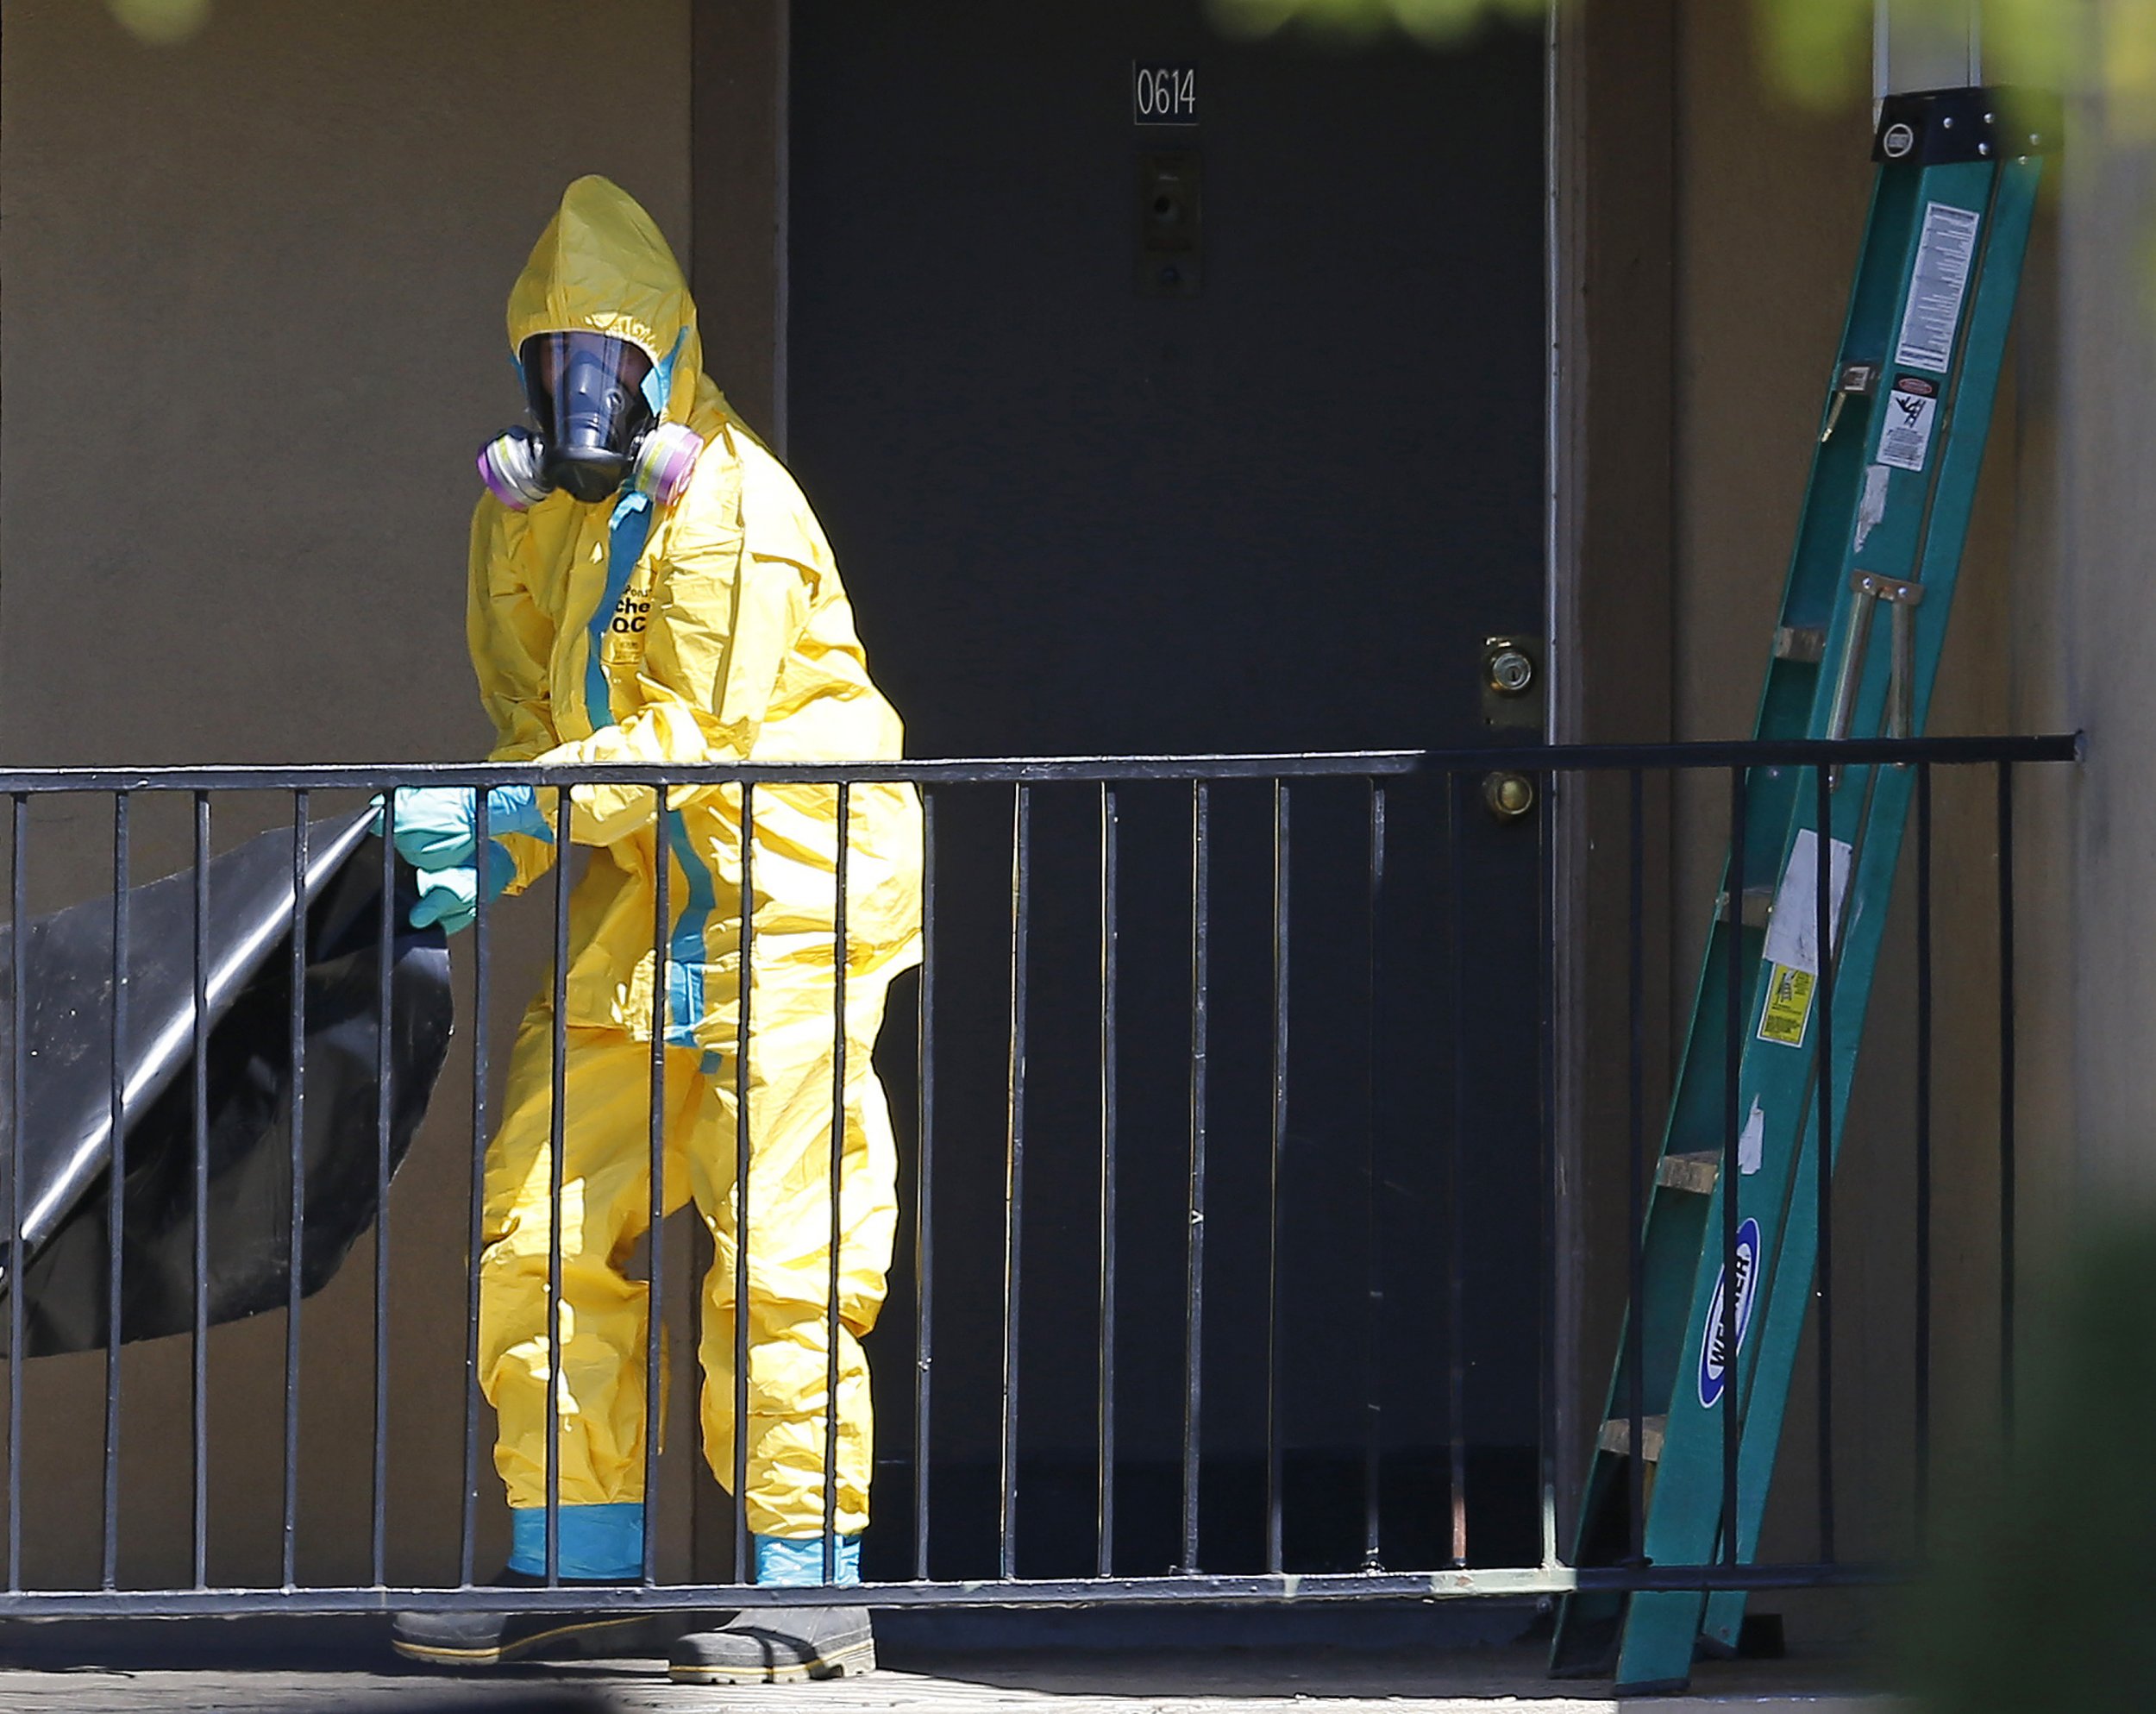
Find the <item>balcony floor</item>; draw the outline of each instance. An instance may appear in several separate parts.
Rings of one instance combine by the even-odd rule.
[[[76,1667],[0,1671],[0,1709],[58,1714],[134,1714],[134,1711],[216,1710],[220,1714],[284,1714],[284,1711],[384,1711],[384,1714],[530,1710],[537,1714],[703,1714],[704,1711],[818,1710],[818,1714],[867,1714],[867,1711],[1007,1710],[1047,1714],[1442,1714],[1501,1707],[1523,1714],[1594,1714],[1614,1707],[1736,1709],[1773,1714],[1896,1714],[1897,1700],[1857,1688],[1865,1678],[1839,1660],[1797,1658],[1773,1662],[1702,1663],[1685,1698],[1619,1700],[1605,1685],[1554,1685],[1544,1675],[1539,1649],[1516,1644],[1455,1651],[1262,1650],[1009,1651],[925,1658],[916,1647],[898,1650],[895,1664],[866,1679],[803,1686],[700,1689],[667,1685],[657,1660],[522,1669],[476,1679],[370,1670]]]

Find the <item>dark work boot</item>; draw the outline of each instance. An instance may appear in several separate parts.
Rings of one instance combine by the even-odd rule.
[[[672,1646],[668,1673],[674,1681],[696,1684],[754,1684],[856,1676],[874,1671],[876,1661],[869,1611],[866,1607],[805,1606],[754,1609],[740,1612],[725,1627],[682,1636]]]
[[[484,1668],[535,1655],[621,1656],[656,1651],[657,1637],[652,1614],[634,1610],[515,1610],[513,1593],[507,1593],[503,1610],[408,1612],[395,1616],[392,1629],[392,1648],[403,1658],[436,1667]],[[486,1586],[509,1591],[545,1587],[545,1579],[507,1569]],[[619,1586],[610,1582],[563,1578],[561,1584],[567,1588]]]

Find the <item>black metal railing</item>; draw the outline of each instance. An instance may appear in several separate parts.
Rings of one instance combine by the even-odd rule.
[[[483,1607],[490,1521],[477,1384],[493,989],[503,905],[480,904],[458,956],[470,982],[462,1377],[436,1389],[461,1439],[454,1575],[404,1579],[392,1495],[410,1460],[393,1443],[392,942],[399,935],[398,865],[379,845],[370,1391],[363,1576],[303,1579],[309,841],[324,804],[350,808],[415,786],[728,788],[742,826],[743,892],[753,897],[759,790],[813,784],[847,826],[858,786],[904,782],[924,802],[923,946],[911,1065],[893,1070],[909,1195],[894,1271],[902,1288],[870,1344],[886,1420],[902,1426],[876,1493],[904,1528],[874,1532],[866,1590],[761,1590],[694,1570],[730,1538],[731,1566],[747,1563],[745,1510],[704,1532],[687,1576],[661,1576],[660,1531],[647,1529],[641,1582],[519,1591],[535,1609],[864,1600],[883,1606],[1554,1595],[1575,1589],[1758,1589],[1862,1581],[1889,1574],[1886,1561],[1836,1554],[1833,1230],[1827,1186],[1821,1184],[1815,1554],[1696,1566],[1649,1566],[1638,1552],[1647,1496],[1632,1485],[1632,1552],[1622,1563],[1570,1566],[1561,1447],[1591,1435],[1626,1282],[1637,1290],[1643,1190],[1651,1172],[1658,1027],[1647,996],[1652,942],[1651,804],[1665,782],[1751,769],[1893,764],[1915,769],[1913,1116],[1915,1347],[1910,1366],[1920,1516],[1929,1468],[1933,1291],[1935,774],[1995,777],[1999,1363],[2002,1409],[2010,1417],[2015,1309],[2014,779],[2017,769],[2072,760],[2071,738],[1530,747],[1451,751],[557,769],[528,765],[9,770],[9,1256],[27,1264],[24,1129],[31,1031],[32,813],[62,800],[79,846],[75,806],[112,804],[105,1183],[125,1182],[129,1123],[132,815],[141,801],[177,798],[188,807],[194,1284],[188,1352],[189,1578],[128,1587],[122,1478],[124,1197],[112,1194],[103,1289],[105,1327],[96,1578],[35,1576],[25,1536],[37,1475],[24,1413],[28,1293],[9,1269],[4,1617]],[[290,807],[285,1259],[275,1575],[215,1576],[208,1196],[213,800],[274,794]],[[1584,1052],[1559,989],[1560,888],[1614,884],[1622,928],[1614,1064],[1624,1095],[1561,1138],[1554,1089]],[[656,863],[643,1488],[660,1494],[670,1230],[664,1203],[666,1036],[673,877]],[[571,875],[553,867],[548,980],[553,1030],[548,1327],[562,1299]],[[1613,1259],[1596,1277],[1569,1364],[1558,1339],[1565,1159],[1592,1155],[1621,1175],[1622,1190],[1573,1206],[1571,1227]],[[837,840],[830,1183],[841,1176],[847,1039],[848,840]],[[824,1409],[827,1537],[837,1516],[839,1197],[832,1194]],[[1604,844],[1623,855],[1613,883],[1592,874],[1551,812],[1606,781]],[[725,1077],[735,1080],[734,1184],[745,1198],[752,1139],[747,1071],[756,1033],[745,978]],[[561,1340],[549,1338],[547,1557],[557,1564],[561,1472]],[[746,1486],[749,1316],[735,1315],[730,1480]],[[1523,776],[1540,807],[1511,823],[1483,810],[1483,782],[1495,771]],[[736,1209],[735,1303],[747,1296],[753,1209]],[[1029,1452],[1030,1403],[1050,1423],[1056,1458]],[[38,1540],[89,1529],[88,1519],[39,1519]],[[558,798],[556,850],[571,850],[570,795]],[[740,968],[751,969],[754,914],[743,913]],[[992,1122],[1000,1197],[984,1190]]]

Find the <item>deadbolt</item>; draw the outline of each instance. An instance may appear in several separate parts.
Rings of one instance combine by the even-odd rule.
[[[1540,668],[1540,646],[1516,634],[1484,636],[1479,662],[1479,694],[1482,727],[1494,732],[1540,733],[1546,716]]]
[[[1483,783],[1483,797],[1487,807],[1499,820],[1514,821],[1524,818],[1533,810],[1537,795],[1533,782],[1526,776],[1517,772],[1502,771],[1488,774]]]
[[[1501,696],[1514,697],[1524,695],[1534,683],[1535,668],[1532,659],[1517,643],[1507,638],[1492,639],[1486,647],[1485,671],[1489,688]]]

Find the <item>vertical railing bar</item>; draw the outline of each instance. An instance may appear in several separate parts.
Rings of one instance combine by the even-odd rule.
[[[386,1585],[389,1268],[392,1058],[391,1054],[396,923],[395,792],[393,787],[382,794],[380,895],[378,920],[375,1221],[373,1317],[373,1396],[370,1559],[373,1586]]]
[[[663,1344],[666,1197],[666,1058],[670,1017],[671,854],[668,843],[670,788],[663,784],[655,789],[652,1012],[650,1020],[648,1162],[646,1339],[641,1576],[647,1586],[657,1584],[657,1510],[660,1450],[665,1435],[661,1359]]]
[[[22,1589],[23,1404],[26,1335],[24,1293],[20,1288],[23,1273],[22,1146],[27,1133],[24,1106],[27,1085],[27,849],[28,829],[28,794],[16,792],[11,798],[9,933],[10,939],[9,1108],[9,1246],[8,1254],[9,1372],[8,1421],[8,1588],[11,1593]]]
[[[1818,974],[1819,1044],[1814,1087],[1817,1097],[1814,1168],[1817,1333],[1817,1515],[1820,1561],[1831,1565],[1835,1560],[1833,1352],[1833,1322],[1832,1196],[1835,1085],[1834,991],[1838,949],[1833,871],[1833,787],[1828,769],[1815,769],[1814,941]]]
[[[107,1142],[108,1234],[106,1284],[106,1345],[102,1515],[102,1587],[108,1591],[116,1588],[119,1493],[120,1362],[123,1313],[123,1253],[128,1003],[130,982],[129,912],[130,836],[128,794],[120,791],[114,799],[112,950],[108,1133]]]
[[[846,1111],[847,1046],[846,1018],[848,962],[847,894],[850,832],[849,785],[843,781],[837,786],[834,938],[832,1114],[830,1130],[828,1192],[830,1209],[827,1287],[825,1422],[824,1425],[822,1560],[823,1582],[831,1584],[837,1576],[839,1428],[841,1251],[843,1235],[841,1185],[847,1124]]]
[[[1272,924],[1273,995],[1267,1270],[1266,1479],[1266,1550],[1268,1572],[1279,1574],[1283,1564],[1284,1453],[1281,1415],[1282,1347],[1281,1309],[1282,1192],[1287,1140],[1290,986],[1290,789],[1284,779],[1273,782],[1274,895]]]
[[[1447,1348],[1448,1486],[1451,1516],[1450,1564],[1457,1567],[1467,1564],[1469,1545],[1465,1429],[1466,1388],[1464,1258],[1466,1227],[1461,1197],[1461,1155],[1468,1122],[1468,1058],[1465,1039],[1465,994],[1463,964],[1465,870],[1461,809],[1462,779],[1450,771],[1445,777],[1444,823],[1448,868],[1447,974],[1451,1036],[1452,1122],[1444,1141],[1443,1190],[1447,1230],[1446,1345]]]
[[[2010,763],[1996,764],[1997,873],[2000,987],[1999,1094],[2000,1268],[2000,1389],[2002,1424],[2010,1452],[2015,1425],[2015,1375],[2016,1215],[2017,1211],[2015,1009],[2015,876],[2013,777]]]
[[[192,1282],[190,1351],[191,1535],[192,1578],[196,1589],[207,1587],[208,1471],[208,1386],[207,1358],[209,1245],[207,1225],[209,1204],[208,1083],[209,863],[211,827],[211,801],[206,791],[193,794],[191,1119],[193,1225],[191,1263]]]
[[[1919,1548],[1924,1545],[1928,1529],[1930,1476],[1932,1202],[1933,990],[1933,866],[1932,774],[1929,763],[1917,764],[1916,1020],[1915,1163],[1915,1493]]]
[[[734,1373],[731,1474],[734,1578],[744,1585],[754,1581],[747,1505],[748,1445],[750,1433],[749,1325],[752,1143],[750,1065],[755,938],[755,783],[745,781],[741,788],[740,838],[741,895],[735,1065],[736,1129],[733,1309],[732,1321]]]
[[[1190,1114],[1185,1309],[1185,1386],[1182,1447],[1182,1523],[1180,1570],[1197,1572],[1202,1417],[1203,1286],[1205,1250],[1207,1064],[1209,1027],[1209,786],[1200,780],[1192,785],[1192,850]]]
[[[1628,772],[1627,1101],[1627,1313],[1626,1366],[1627,1418],[1628,1561],[1636,1566],[1645,1564],[1645,1472],[1644,1420],[1645,1413],[1645,771],[1635,767]]]
[[[1744,917],[1746,819],[1745,772],[1740,766],[1730,769],[1730,853],[1725,922],[1727,956],[1723,1158],[1720,1176],[1724,1258],[1720,1297],[1720,1333],[1723,1358],[1720,1545],[1727,1563],[1737,1563],[1736,1524],[1739,1455],[1737,1305],[1739,1290],[1739,1236],[1740,1106],[1746,954]]]
[[[461,1586],[470,1587],[473,1581],[478,1490],[478,1433],[481,1394],[479,1374],[479,1268],[485,1238],[485,1173],[488,1127],[491,930],[491,902],[488,888],[482,884],[475,891],[473,934],[473,1061],[468,1171],[465,1384],[461,1469],[459,1573]],[[474,793],[474,851],[484,854],[491,839],[487,792]]]
[[[933,998],[936,953],[935,907],[935,796],[924,788],[920,793],[922,823],[922,947],[917,1017],[918,1127],[915,1198],[916,1356],[914,1399],[914,1574],[920,1581],[928,1579],[931,1417],[932,1369],[932,1168],[934,1051]]]
[[[710,1384],[704,1371],[705,1330],[713,1315],[707,1298],[718,1277],[718,1239],[701,1219],[686,1222],[685,1271],[687,1282],[686,1340],[693,1382],[706,1382],[686,1410],[688,1493],[685,1507],[691,1576],[698,1575],[699,1550],[710,1535],[706,1523],[712,1500],[703,1478],[706,1466],[716,1475],[718,1464],[711,1462],[704,1406]],[[730,1493],[722,1477],[710,1485],[723,1495]],[[711,1263],[699,1270],[699,1264],[707,1244],[711,1250]],[[733,1580],[745,1582],[748,1578],[736,1575]]]
[[[307,882],[310,861],[310,794],[303,789],[294,793],[288,1030],[291,1079],[286,1328],[284,1371],[285,1400],[281,1536],[281,1570],[284,1587],[296,1587],[296,1539],[300,1398],[299,1387],[304,1257],[304,1232],[305,1197],[305,1023]]]
[[[1558,1557],[1557,1465],[1558,1431],[1557,1320],[1563,1298],[1559,1278],[1557,1202],[1560,1183],[1556,1106],[1557,968],[1556,869],[1549,831],[1554,821],[1547,815],[1539,818],[1535,833],[1538,857],[1536,906],[1538,926],[1536,977],[1538,1008],[1537,1117],[1540,1312],[1537,1320],[1539,1416],[1539,1486],[1541,1565],[1556,1566]],[[1563,777],[1553,770],[1539,777],[1539,790],[1553,811],[1563,789]]]
[[[1099,1348],[1096,1412],[1098,1480],[1096,1514],[1096,1570],[1101,1578],[1112,1575],[1114,1526],[1117,1152],[1118,921],[1118,794],[1114,783],[1103,782],[1100,788],[1100,1183]]]
[[[1375,1572],[1382,1567],[1382,1496],[1384,1280],[1381,1188],[1383,1151],[1382,1054],[1384,1029],[1382,918],[1386,857],[1386,788],[1381,779],[1369,781],[1369,867],[1367,907],[1367,1033],[1365,1062],[1364,1216],[1365,1272],[1363,1384],[1365,1410],[1363,1569]]]
[[[1028,942],[1030,932],[1031,788],[1022,783],[1013,788],[1010,1034],[1007,1088],[1004,1255],[1004,1312],[1000,1447],[999,1575],[1006,1581],[1016,1577],[1014,1526],[1018,1485],[1018,1335],[1020,1310],[1025,1095]]]
[[[547,1586],[558,1586],[560,1578],[561,1445],[561,1395],[564,1362],[561,1343],[563,1275],[563,1202],[565,1190],[567,1010],[573,792],[566,788],[557,793],[554,888],[550,1034],[549,1202],[546,1338],[548,1355],[545,1463],[544,1573]]]

